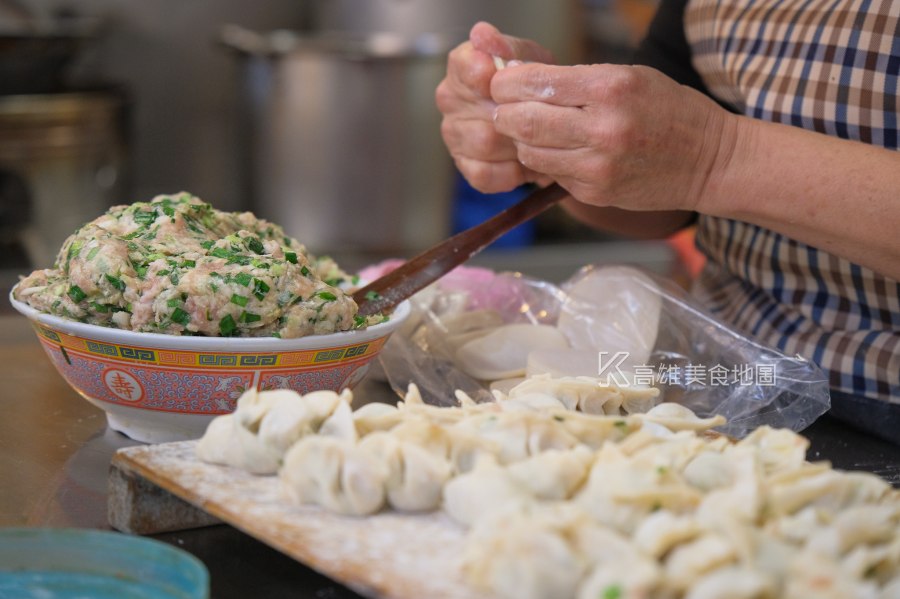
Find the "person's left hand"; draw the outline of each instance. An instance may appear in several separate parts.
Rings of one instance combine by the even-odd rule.
[[[631,210],[696,210],[708,186],[715,185],[715,173],[728,159],[728,149],[734,142],[731,114],[700,93],[679,84],[654,69],[636,66],[600,65],[565,67],[527,63],[513,65],[495,74],[491,82],[491,95],[498,104],[494,117],[496,130],[514,140],[519,160],[526,168],[556,180],[579,201],[596,206],[614,206]]]

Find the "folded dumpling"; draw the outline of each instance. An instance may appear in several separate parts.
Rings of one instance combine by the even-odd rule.
[[[528,489],[529,493],[538,500],[564,500],[572,496],[582,485],[586,479],[589,468],[593,458],[593,452],[585,446],[580,445],[570,450],[550,449],[532,456],[524,460],[511,464],[507,468],[512,478]]]
[[[480,519],[517,502],[530,501],[531,497],[529,490],[493,459],[486,458],[479,461],[472,470],[449,480],[443,490],[443,508],[453,520],[466,527],[470,527]]]
[[[359,443],[359,450],[376,458],[384,465],[386,473],[385,485],[386,499],[391,508],[401,511],[431,511],[440,507],[443,488],[453,471],[449,461],[422,447],[399,439],[387,432],[375,432],[366,437]]]
[[[231,466],[257,474],[273,474],[277,471],[285,452],[298,440],[308,435],[316,433],[341,405],[346,420],[352,396],[348,390],[340,395],[331,391],[320,391],[302,395],[290,390],[257,391],[251,388],[239,398],[235,412],[215,418],[197,445],[196,454],[203,461]]]
[[[309,436],[296,443],[286,454],[279,476],[288,497],[296,503],[318,505],[338,514],[359,516],[372,514],[382,509],[385,503],[385,490],[389,473],[387,467],[378,457],[349,441],[335,437]]]

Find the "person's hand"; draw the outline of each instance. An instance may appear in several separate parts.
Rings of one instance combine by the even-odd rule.
[[[496,105],[490,94],[491,79],[497,71],[493,56],[507,60],[554,62],[551,53],[534,42],[503,35],[495,27],[483,22],[475,25],[470,32],[470,39],[453,50],[449,56],[446,76],[436,90],[436,103],[443,116],[441,131],[445,142],[459,170],[472,186],[484,193],[508,191],[526,182],[538,181],[540,177],[520,164],[512,140],[498,133],[493,122]]]
[[[729,148],[734,142],[734,120],[728,112],[697,91],[680,85],[656,70],[645,67],[602,65],[564,67],[523,63],[506,69],[491,78],[491,97],[498,103],[494,123],[497,132],[514,140],[517,160],[528,170],[547,175],[567,189],[578,201],[597,206],[612,206],[633,210],[696,210],[717,169],[728,160]]]

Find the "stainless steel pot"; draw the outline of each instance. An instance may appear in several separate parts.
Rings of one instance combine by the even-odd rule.
[[[114,90],[73,93],[0,96],[0,178],[3,182],[0,199],[6,207],[21,206],[15,211],[2,214],[9,226],[0,226],[0,232],[17,239],[3,238],[3,242],[17,241],[23,245],[33,266],[44,268],[51,266],[63,241],[81,225],[101,214],[113,203],[121,203],[124,197],[125,170],[127,155],[125,120],[126,103],[123,94]]]
[[[440,137],[440,116],[434,102],[434,91],[444,74],[448,50],[464,39],[475,20],[487,19],[513,34],[539,39],[566,62],[579,40],[574,25],[575,2],[536,0],[314,0],[315,32],[306,36],[286,31],[262,34],[231,26],[223,30],[223,42],[238,51],[242,61],[248,120],[245,162],[248,167],[247,206],[280,223],[313,248],[407,253],[434,244],[450,232],[453,165]]]
[[[391,34],[360,35],[343,33],[303,36],[288,32],[260,34],[232,26],[223,30],[223,43],[239,52],[242,62],[249,131],[245,147],[249,196],[248,207],[264,217],[280,223],[292,234],[317,251],[401,252],[433,244],[448,233],[452,164],[439,136],[440,117],[434,105],[433,92],[442,77],[449,43],[434,34],[407,39]]]

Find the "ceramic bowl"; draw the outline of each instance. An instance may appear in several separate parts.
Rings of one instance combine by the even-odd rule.
[[[371,360],[377,355],[389,337],[410,314],[409,302],[401,303],[388,321],[365,329],[292,339],[193,337],[129,331],[76,322],[40,312],[9,295],[14,309],[29,318],[41,344],[59,373],[83,397],[106,412],[110,427],[140,441],[155,443],[198,438],[214,416],[233,411],[238,397],[248,388],[266,389],[287,388],[303,393],[317,390],[341,390],[354,387],[368,372]]]

